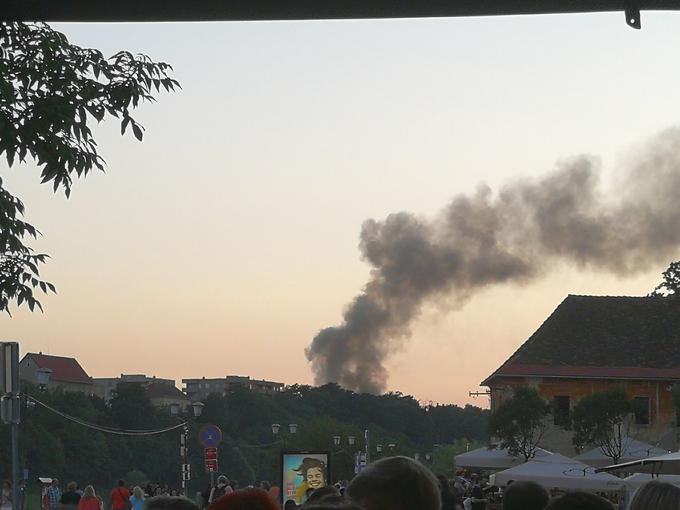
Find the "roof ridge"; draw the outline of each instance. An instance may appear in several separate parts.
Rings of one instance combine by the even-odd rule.
[[[66,356],[47,354],[41,352],[35,353],[37,352],[27,352],[24,357],[33,355],[36,356],[42,356],[54,358],[66,359],[75,360],[77,361],[75,357],[71,356]]]
[[[568,294],[566,299],[571,298],[601,299],[658,299],[658,297],[646,295],[642,296],[615,295],[600,295]]]

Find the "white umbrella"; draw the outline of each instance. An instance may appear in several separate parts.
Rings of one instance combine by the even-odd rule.
[[[651,457],[630,462],[621,463],[600,468],[596,470],[597,472],[612,471],[621,471],[635,473],[668,474],[680,474],[680,452],[674,452],[664,455]]]
[[[668,451],[632,438],[625,438],[623,441],[622,456],[619,460],[619,463],[630,462],[641,459],[651,457],[668,454]],[[601,448],[597,447],[582,453],[573,459],[598,468],[607,466],[612,464],[612,459],[604,454]]]
[[[648,473],[636,473],[624,479],[625,482],[632,488],[636,489],[648,482],[655,480],[662,482],[669,483],[673,485],[680,486],[680,475],[664,475],[654,476]]]
[[[495,474],[493,482],[496,485],[505,486],[511,481],[533,481],[548,489],[555,488],[570,490],[597,491],[617,491],[626,487],[626,483],[621,479],[607,473],[596,473],[593,467],[558,454],[540,459],[536,459]]]
[[[490,447],[483,447],[455,456],[455,466],[458,468],[462,467],[469,468],[492,470],[502,470],[525,462],[523,457],[514,456],[509,453],[507,449],[501,449],[493,445]],[[535,458],[541,458],[552,455],[551,452],[538,448],[535,453]]]

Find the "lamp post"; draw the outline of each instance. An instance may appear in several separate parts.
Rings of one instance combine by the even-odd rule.
[[[383,447],[383,445],[379,443],[380,444],[376,444],[376,448],[377,456],[379,459],[382,455]]]
[[[204,406],[203,402],[193,402],[191,405],[192,413],[188,415],[181,432],[180,437],[180,456],[182,461],[181,476],[181,483],[183,495],[188,498],[188,482],[190,479],[190,466],[188,456],[189,422],[192,417],[197,418],[201,416]],[[181,409],[180,404],[175,402],[175,403],[170,404],[170,415],[179,418]]]
[[[290,436],[297,434],[298,429],[298,425],[295,423],[289,423],[288,426],[288,434],[282,433],[281,436],[281,451],[285,450],[286,439],[287,435]],[[281,430],[281,425],[278,423],[273,423],[271,426],[272,433],[274,437],[278,437]]]

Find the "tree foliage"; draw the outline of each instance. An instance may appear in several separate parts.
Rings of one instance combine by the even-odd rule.
[[[614,464],[620,460],[627,446],[631,423],[631,415],[634,411],[633,402],[629,400],[623,389],[618,388],[610,390],[594,393],[581,399],[575,406],[572,413],[573,443],[579,449],[589,446],[599,447],[604,455],[611,458]]]
[[[203,471],[203,449],[198,440],[198,430],[205,423],[219,425],[225,438],[218,450],[220,471],[237,480],[244,486],[259,480],[278,481],[280,450],[326,450],[332,452],[331,470],[335,479],[352,478],[354,465],[354,452],[364,448],[364,429],[370,429],[373,457],[377,455],[374,445],[383,444],[383,455],[390,453],[412,456],[418,451],[423,459],[426,453],[434,453],[434,468],[445,471],[453,468],[446,458],[450,452],[465,451],[466,442],[485,442],[488,412],[471,406],[421,406],[411,397],[395,393],[381,396],[356,394],[332,384],[321,387],[294,386],[274,395],[263,395],[244,390],[207,397],[202,416],[191,425],[189,453],[192,470],[191,491],[203,490],[210,481]],[[148,480],[180,486],[179,430],[150,437],[121,437],[83,428],[38,406],[27,410],[22,425],[20,440],[23,464],[32,475],[51,476],[78,481],[82,486],[91,483],[102,490],[130,472],[142,472]],[[149,429],[164,428],[175,423],[168,410],[154,408],[142,386],[135,384],[118,385],[112,401],[106,404],[101,399],[83,394],[58,391],[40,393],[28,385],[25,390],[58,410],[95,424],[127,429]],[[8,449],[0,449],[0,479],[9,473],[10,456]],[[0,444],[8,444],[9,427],[0,425]],[[271,423],[281,423],[281,432],[275,437],[271,429]],[[287,432],[290,422],[298,425],[297,435]],[[342,437],[341,445],[336,446],[332,440],[336,434]],[[348,436],[355,436],[355,446],[349,446]],[[388,447],[389,443],[395,445],[391,453]]]
[[[550,405],[542,399],[535,389],[526,387],[521,387],[516,389],[513,396],[501,404],[489,419],[490,433],[501,440],[501,448],[507,448],[512,455],[522,456],[526,460],[532,459],[549,425],[547,419],[551,411]]]
[[[74,177],[83,177],[95,169],[104,170],[105,163],[99,152],[91,128],[93,121],[100,122],[109,116],[120,120],[121,134],[129,127],[137,140],[142,141],[144,128],[130,114],[143,101],[154,101],[153,93],[161,90],[172,91],[180,85],[168,75],[171,66],[162,62],[153,62],[148,56],[122,51],[107,58],[100,51],[71,44],[65,36],[44,23],[1,22],[0,27],[0,156],[4,156],[9,167],[32,160],[41,168],[41,183],[51,183],[55,192],[60,189],[70,196]],[[25,302],[31,310],[42,307],[32,293],[35,288],[44,292],[55,291],[54,285],[40,279],[38,265],[45,262],[47,255],[34,253],[23,241],[27,238],[35,238],[38,232],[33,226],[23,221],[24,205],[4,187],[0,179],[0,311],[9,312],[11,302],[16,301],[18,307]]]
[[[675,296],[680,296],[680,261],[675,261],[670,263],[669,267],[662,273],[662,281],[650,294],[650,296],[662,297]]]

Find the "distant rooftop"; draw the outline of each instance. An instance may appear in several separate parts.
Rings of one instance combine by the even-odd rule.
[[[50,380],[73,383],[92,384],[92,379],[85,371],[75,358],[48,355],[41,353],[27,353],[23,359],[31,358],[38,367],[51,369]]]
[[[662,379],[680,379],[680,298],[603,296],[589,296],[569,295],[554,311],[531,337],[494,373],[481,384],[487,386],[493,376],[533,376]]]

